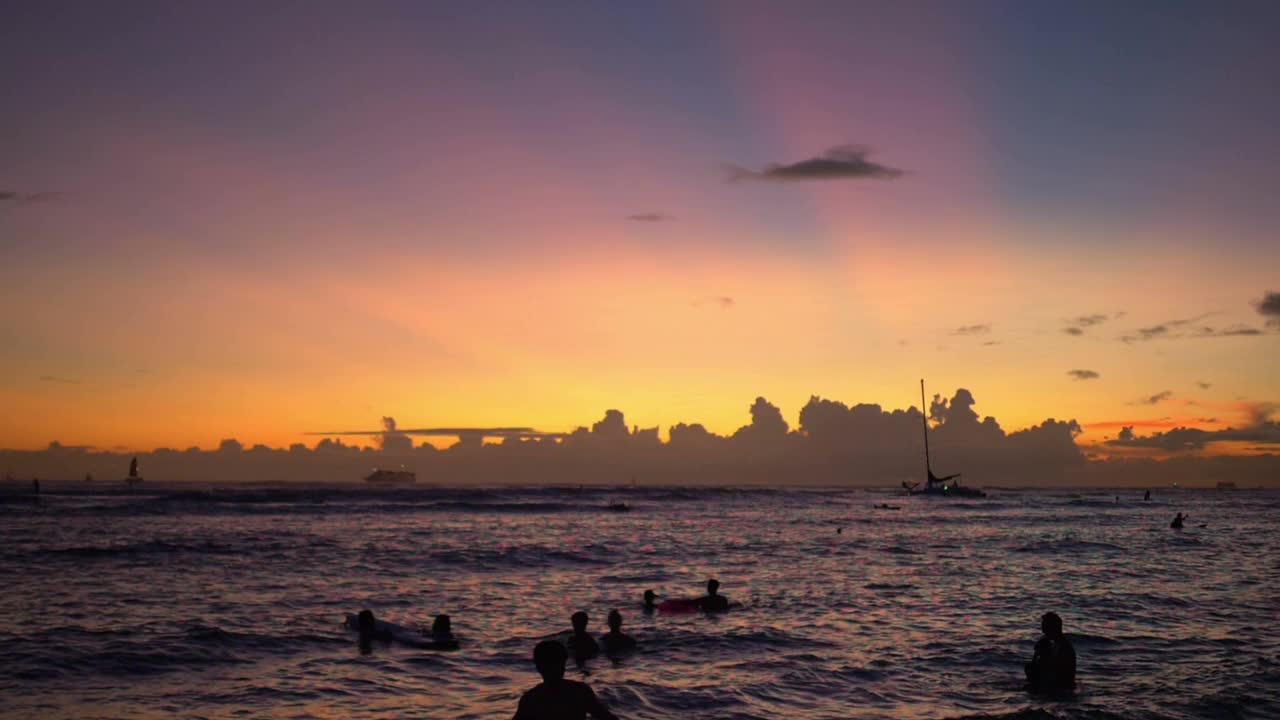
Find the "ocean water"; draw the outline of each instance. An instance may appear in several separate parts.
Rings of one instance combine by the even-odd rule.
[[[137,494],[90,494],[81,488],[47,491],[39,505],[0,497],[0,664],[0,716],[39,718],[510,718],[521,692],[538,682],[529,656],[536,640],[567,629],[570,613],[586,609],[597,632],[610,608],[619,608],[640,649],[621,659],[598,658],[568,676],[586,680],[622,718],[1280,718],[1280,491],[1158,491],[1149,503],[1137,491],[1052,491],[992,491],[988,499],[942,501],[863,490],[564,489],[402,490],[271,488],[203,490],[153,486]],[[1024,692],[1021,675],[1046,610],[1061,613],[1079,658],[1080,692],[1072,699],[1044,700]],[[413,626],[450,613],[463,649],[442,654],[391,645],[361,654],[342,617],[365,607],[387,620]],[[649,587],[668,597],[697,596],[709,576],[741,607],[721,616],[642,614],[640,594]],[[1175,510],[1190,513],[1185,531],[1167,528]],[[613,501],[633,507],[627,514],[607,511]]]

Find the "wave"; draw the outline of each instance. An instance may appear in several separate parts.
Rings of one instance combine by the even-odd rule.
[[[1125,548],[1109,543],[1081,540],[1070,538],[1065,538],[1054,540],[1042,540],[1014,548],[1012,552],[1038,554],[1048,554],[1102,552],[1123,552]]]

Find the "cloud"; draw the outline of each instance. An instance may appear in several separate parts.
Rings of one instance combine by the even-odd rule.
[[[1124,317],[1125,312],[1116,312],[1111,314],[1097,313],[1081,315],[1066,321],[1068,325],[1061,331],[1066,334],[1074,336],[1081,336],[1085,334],[1085,329],[1100,325],[1112,319],[1118,319]]]
[[[948,333],[951,335],[962,336],[981,335],[990,333],[991,329],[991,324],[975,324],[956,328]]]
[[[993,341],[987,341],[981,344],[984,346],[994,346],[999,345],[1002,343],[999,341],[991,340]]]
[[[1092,370],[1082,369],[1074,369],[1067,372],[1067,374],[1071,376],[1076,380],[1086,380],[1097,379],[1100,377],[1099,373]]]
[[[1254,304],[1257,312],[1265,317],[1268,326],[1276,327],[1280,327],[1280,292],[1273,291],[1269,291],[1264,294],[1263,298]]]
[[[733,165],[727,166],[730,182],[744,180],[797,181],[817,180],[894,179],[904,174],[903,170],[880,164],[868,159],[869,147],[854,145],[843,145],[831,148],[820,156],[787,164],[772,164],[759,171],[755,171]]]
[[[728,310],[733,308],[735,304],[735,298],[728,296],[707,296],[697,300],[693,303],[695,307],[701,307],[707,305],[712,305],[716,306],[722,310]]]
[[[60,384],[80,384],[80,380],[50,375],[39,376],[39,381]]]
[[[1262,330],[1248,325],[1237,324],[1222,328],[1196,324],[1216,313],[1206,313],[1195,317],[1168,321],[1150,327],[1138,328],[1135,334],[1124,335],[1119,338],[1120,342],[1129,343],[1161,339],[1189,339],[1255,336],[1265,334]]]
[[[66,193],[49,191],[31,192],[23,192],[7,190],[0,192],[0,203],[11,203],[15,205],[21,205],[42,203],[54,201],[62,197]]]
[[[1166,390],[1144,398],[1143,398],[1128,404],[1135,405],[1155,405],[1160,403],[1173,397],[1172,391]]]
[[[1125,428],[1115,440],[1105,441],[1107,446],[1145,448],[1175,452],[1188,452],[1202,450],[1210,443],[1221,442],[1246,442],[1272,446],[1262,449],[1268,452],[1274,452],[1280,444],[1280,424],[1265,420],[1244,428],[1229,428],[1214,431],[1187,427],[1180,427],[1146,436],[1139,436],[1133,433],[1131,428]]]
[[[660,212],[644,212],[628,215],[625,219],[636,222],[653,223],[672,220],[671,216],[665,214]]]
[[[1203,381],[1196,381],[1196,385],[1202,389],[1208,389],[1212,387],[1211,383]]]

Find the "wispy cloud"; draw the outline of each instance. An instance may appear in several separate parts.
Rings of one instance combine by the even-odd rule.
[[[626,216],[626,220],[645,223],[652,223],[668,221],[672,219],[672,216],[659,212],[644,212]]]
[[[734,298],[727,296],[708,296],[694,300],[694,307],[715,306],[722,310],[728,310],[733,308],[735,304]]]
[[[1208,389],[1212,387],[1211,383],[1203,381],[1196,381],[1196,385],[1202,389]]]
[[[0,204],[6,203],[16,205],[23,205],[48,202],[56,200],[62,197],[65,193],[52,191],[26,192],[7,190],[0,190]]]
[[[962,326],[954,329],[949,332],[950,335],[961,336],[965,336],[982,335],[990,333],[992,325],[983,323],[985,324],[977,324]]]
[[[1084,335],[1087,328],[1091,328],[1102,324],[1114,319],[1118,319],[1124,316],[1124,312],[1109,313],[1094,313],[1081,315],[1066,321],[1066,326],[1062,330],[1063,333],[1074,336],[1080,336]]]
[[[1100,374],[1095,371],[1086,369],[1074,369],[1069,371],[1066,373],[1076,380],[1088,380],[1100,378]]]
[[[1129,404],[1132,405],[1155,405],[1165,401],[1173,397],[1172,391],[1166,390],[1144,398],[1141,398]]]
[[[758,171],[748,169],[734,165],[726,166],[730,181],[751,180],[792,181],[873,179],[885,180],[897,178],[904,174],[903,170],[881,164],[869,159],[870,149],[859,145],[844,145],[831,148],[820,156],[786,164],[771,164]]]
[[[60,384],[80,384],[80,380],[50,375],[44,375],[39,377],[40,382],[44,382]]]
[[[1130,343],[1164,339],[1195,339],[1249,336],[1263,335],[1264,331],[1246,324],[1236,324],[1221,328],[1199,323],[1205,319],[1217,313],[1206,313],[1195,317],[1173,320],[1147,327],[1138,328],[1134,333],[1123,335],[1118,339],[1123,343]]]

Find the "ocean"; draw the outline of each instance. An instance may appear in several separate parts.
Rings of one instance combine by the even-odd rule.
[[[618,607],[640,648],[629,656],[569,666],[622,718],[1280,718],[1280,491],[1158,489],[1147,503],[1139,490],[992,490],[986,499],[941,500],[873,490],[633,488],[492,489],[155,486],[131,494],[77,486],[49,486],[37,506],[12,495],[0,497],[0,611],[0,716],[19,718],[507,718],[522,692],[538,682],[530,654],[537,640],[567,630],[573,611],[588,611],[593,632],[602,632],[607,611]],[[1078,655],[1080,690],[1074,698],[1044,700],[1024,691],[1022,669],[1038,636],[1039,615],[1059,612]],[[342,619],[363,608],[402,625],[429,624],[436,613],[449,613],[463,647],[454,653],[390,646],[362,653]],[[739,607],[723,615],[645,615],[640,605],[645,588],[670,598],[698,596],[711,576]],[[1189,514],[1184,531],[1168,528],[1176,511]]]

